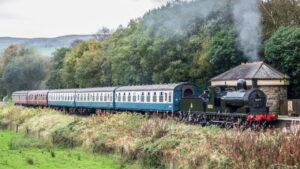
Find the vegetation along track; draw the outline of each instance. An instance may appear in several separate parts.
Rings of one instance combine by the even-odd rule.
[[[2,127],[20,131],[27,133],[28,135],[39,136],[56,144],[62,144],[71,147],[80,147],[94,153],[112,153],[120,155],[124,161],[138,160],[145,166],[165,168],[231,168],[235,169],[252,168],[295,168],[300,167],[300,151],[298,148],[300,144],[300,126],[292,126],[289,130],[285,129],[263,130],[255,132],[249,129],[245,130],[241,130],[237,129],[227,130],[214,126],[203,127],[194,125],[187,125],[183,123],[168,119],[152,118],[146,118],[142,114],[129,113],[109,114],[111,115],[88,117],[68,115],[51,109],[34,109],[17,106],[5,106],[0,109],[0,123]]]

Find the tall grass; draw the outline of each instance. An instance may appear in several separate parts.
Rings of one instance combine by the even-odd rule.
[[[55,144],[70,147],[80,146],[89,151],[95,153],[115,153],[120,155],[123,161],[139,160],[145,165],[153,166],[157,168],[180,168],[184,169],[197,168],[218,168],[222,169],[259,168],[300,168],[300,126],[294,126],[290,129],[280,129],[263,131],[259,132],[255,131],[247,130],[242,131],[237,129],[231,130],[221,129],[215,126],[203,127],[192,125],[188,125],[171,120],[154,118],[146,118],[140,114],[125,113],[103,116],[80,117],[68,115],[49,109],[31,109],[15,106],[8,106],[0,109],[0,125],[13,129],[19,126],[18,130],[22,131],[28,134],[44,138]]]

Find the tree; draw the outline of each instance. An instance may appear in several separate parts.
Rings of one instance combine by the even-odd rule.
[[[264,30],[265,38],[269,38],[274,32],[282,26],[295,26],[300,25],[300,1],[298,0],[261,0],[261,4],[260,7],[262,12],[263,20],[263,26]]]
[[[76,46],[82,42],[83,42],[83,40],[77,39],[78,40],[74,40],[71,44],[70,46],[74,48]]]
[[[110,79],[106,78],[108,73],[102,73],[105,72],[104,68],[109,69],[104,63],[106,59],[101,52],[102,50],[100,41],[95,40],[87,40],[89,41],[84,41],[79,44],[72,49],[66,55],[63,62],[62,74],[62,78],[64,82],[64,86],[68,88],[85,87],[89,87],[102,86],[111,84]]]
[[[69,48],[58,48],[60,49],[56,49],[56,50],[53,54],[53,56],[51,62],[51,69],[49,77],[47,80],[46,84],[49,89],[60,89],[65,87],[63,81],[62,75],[63,63],[64,59],[68,52],[70,52],[71,49]]]
[[[235,42],[235,37],[232,31],[220,31],[212,38],[209,51],[210,64],[212,65],[213,75],[214,76],[224,72],[230,69],[231,68],[236,66],[243,62],[247,61],[247,59],[243,56],[242,52],[237,49]]]
[[[113,33],[110,29],[106,27],[103,27],[97,31],[94,35],[94,38],[97,40],[101,42],[107,38],[107,37]]]
[[[291,77],[291,84],[288,93],[290,98],[300,98],[300,27],[280,27],[274,34],[271,38],[266,41],[264,46],[265,48],[265,56],[266,62],[270,64],[280,71],[287,74]]]
[[[32,56],[25,56],[27,57],[18,58],[13,60],[13,61],[8,64],[3,74],[3,79],[8,93],[12,93],[13,91],[20,90],[25,90],[38,89],[40,84],[44,80],[46,76],[48,71],[47,67],[47,63],[43,58]]]

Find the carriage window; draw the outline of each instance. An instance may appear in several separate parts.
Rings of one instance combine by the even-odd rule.
[[[123,96],[122,101],[125,102],[126,102],[126,93],[123,93]]]
[[[136,102],[137,97],[135,92],[134,94],[133,92],[133,102]]]
[[[104,93],[104,101],[107,101],[107,93]]]
[[[128,93],[128,102],[131,102],[131,93]]]
[[[146,102],[150,102],[150,92],[148,92],[147,95]]]
[[[121,93],[118,93],[118,101],[121,102]]]
[[[159,102],[163,102],[163,92],[160,92],[159,98]]]
[[[141,102],[144,102],[145,100],[144,92],[142,92],[141,97]]]
[[[168,99],[169,97],[168,102],[170,102],[171,104],[172,100],[172,92],[169,92],[169,96]]]
[[[165,102],[168,102],[168,95],[165,91],[164,96],[165,100],[164,98]]]
[[[154,92],[153,97],[153,102],[157,102],[157,97],[156,92]]]

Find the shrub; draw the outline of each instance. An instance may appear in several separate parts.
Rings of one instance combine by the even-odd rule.
[[[24,136],[16,136],[11,139],[9,143],[9,147],[12,151],[13,150],[24,148],[47,148],[49,149],[53,147],[52,143],[49,141],[44,139],[32,137]]]

